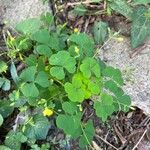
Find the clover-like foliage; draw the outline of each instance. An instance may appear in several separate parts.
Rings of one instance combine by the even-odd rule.
[[[76,71],[76,62],[75,58],[71,57],[69,53],[70,52],[65,51],[61,51],[57,53],[52,55],[49,59],[50,66],[51,64],[52,66],[50,70],[50,74],[60,80],[61,80],[65,78],[65,71],[66,71],[72,74],[73,73]]]
[[[94,51],[94,41],[90,36],[85,33],[74,33],[72,34],[64,31],[64,27],[58,27],[54,29],[48,26],[52,23],[53,16],[49,16],[47,14],[41,20],[29,19],[17,25],[18,30],[22,35],[13,39],[15,46],[10,47],[17,47],[17,51],[16,58],[20,59],[25,64],[25,68],[19,72],[17,71],[15,61],[11,60],[10,72],[12,79],[10,81],[4,76],[9,70],[6,63],[0,60],[0,88],[4,91],[10,92],[8,98],[0,100],[0,126],[4,123],[6,118],[13,112],[18,109],[18,116],[19,120],[14,127],[16,130],[8,132],[7,138],[5,142],[6,147],[18,150],[21,149],[21,144],[26,143],[30,144],[39,140],[51,139],[51,135],[48,135],[50,127],[55,125],[55,126],[64,131],[65,134],[69,135],[70,139],[78,139],[80,149],[83,149],[91,143],[95,132],[92,117],[85,121],[84,116],[84,109],[83,105],[86,100],[93,102],[91,106],[96,115],[104,122],[115,112],[120,111],[128,111],[131,104],[131,98],[123,91],[122,87],[124,83],[120,70],[106,65],[105,63],[95,58]],[[96,35],[97,43],[103,43],[107,35],[102,36]],[[105,33],[107,33],[107,25],[103,24],[104,25],[98,24],[95,28],[99,31],[99,25],[102,29],[105,25]],[[119,9],[118,12],[122,12],[123,15],[130,16],[129,10],[127,15],[124,10]],[[124,2],[117,0],[116,5],[124,4]],[[16,45],[18,43],[24,43],[25,46]],[[110,6],[115,10],[116,6],[112,5]],[[139,40],[133,44],[139,43]],[[134,22],[138,22],[136,18]],[[28,42],[25,42],[27,38]]]

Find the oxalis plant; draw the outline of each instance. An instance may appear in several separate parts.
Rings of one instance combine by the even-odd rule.
[[[77,16],[83,16],[88,14],[89,13],[90,14],[88,8],[87,10],[86,4],[94,4],[101,5],[99,4],[104,5],[104,10],[102,10],[94,13],[98,15],[99,15],[103,14],[107,16],[111,16],[113,14],[117,14],[121,15],[125,17],[127,21],[131,23],[131,45],[132,49],[134,49],[142,45],[147,39],[150,35],[150,30],[149,32],[150,24],[150,1],[148,0],[134,0],[130,1],[126,0],[84,0],[86,1],[81,1],[75,5],[73,10],[71,11]],[[96,43],[101,44],[101,42],[107,33],[107,28],[105,27],[109,25],[107,23],[103,21],[98,21],[100,22],[95,22],[94,29],[96,41]],[[98,34],[100,32],[104,34],[102,37]],[[102,39],[99,38],[101,37]]]
[[[0,106],[0,124],[3,129],[3,120],[9,116],[13,111],[17,109],[17,116],[12,130],[9,131],[5,139],[4,144],[0,148],[4,148],[6,150],[17,150],[21,149],[21,144],[25,143],[30,147],[29,149],[43,150],[50,149],[50,144],[52,141],[48,133],[52,126],[54,125],[65,133],[70,141],[72,139],[78,140],[80,149],[83,149],[90,144],[95,134],[92,118],[85,122],[83,118],[84,113],[83,102],[89,100],[92,102],[91,108],[95,111],[96,116],[100,118],[104,123],[115,112],[121,111],[125,112],[129,110],[131,103],[130,97],[123,92],[122,87],[124,83],[120,70],[107,65],[98,58],[95,53],[95,44],[93,39],[85,33],[80,33],[76,28],[73,32],[64,25],[58,25],[55,29],[53,25],[53,17],[48,13],[37,18],[28,19],[17,24],[16,29],[18,33],[16,37],[12,37],[9,33],[6,43],[9,49],[7,54],[11,59],[11,63],[9,67],[2,60],[0,63],[1,66],[0,71],[1,75],[0,82],[0,86],[2,90],[9,92],[9,96],[1,97]],[[34,143],[38,140],[44,140],[49,142],[40,146]],[[10,72],[12,80],[5,79],[5,72]],[[16,68],[18,61],[21,62],[21,66],[26,66],[18,71]]]

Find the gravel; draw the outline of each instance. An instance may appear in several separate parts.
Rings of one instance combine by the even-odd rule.
[[[1,20],[9,22],[11,26],[16,26],[14,25],[24,19],[38,16],[44,12],[49,11],[50,11],[48,4],[43,4],[42,0],[0,0],[0,18]]]

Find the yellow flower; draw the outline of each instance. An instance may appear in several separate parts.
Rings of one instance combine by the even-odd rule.
[[[74,28],[74,33],[78,33],[79,31],[79,29],[78,28]]]
[[[53,110],[46,107],[43,112],[43,115],[46,116],[52,116],[53,114]]]
[[[123,42],[124,40],[124,38],[122,37],[117,37],[116,40],[120,42]]]
[[[75,47],[75,52],[78,53],[79,53],[79,49],[76,45]]]

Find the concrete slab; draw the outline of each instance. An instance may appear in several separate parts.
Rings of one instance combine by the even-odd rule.
[[[150,115],[150,39],[146,44],[147,48],[143,49],[139,54],[132,58],[129,56],[132,51],[130,45],[130,39],[126,38],[125,37],[123,42],[119,42],[119,41],[113,39],[108,42],[101,51],[100,53],[100,57],[106,61],[110,65],[118,68],[122,71],[125,82],[124,90],[130,95],[133,101],[133,105],[134,105],[142,109],[146,114]]]

